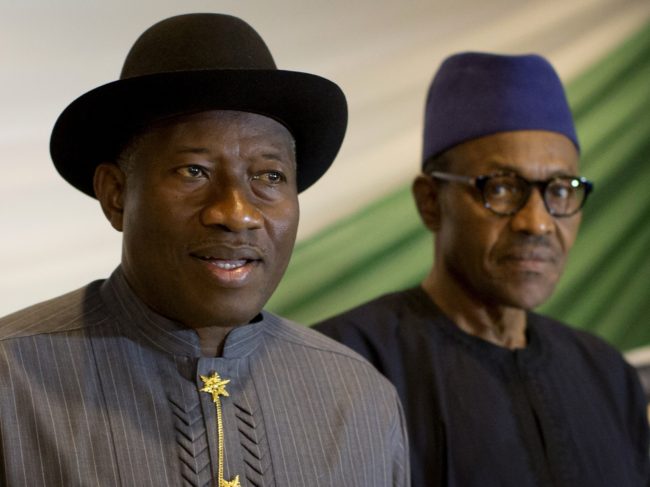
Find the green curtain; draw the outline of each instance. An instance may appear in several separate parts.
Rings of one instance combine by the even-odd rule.
[[[595,181],[595,191],[585,208],[580,234],[571,254],[566,271],[553,297],[539,310],[577,327],[594,332],[622,350],[650,344],[650,176],[650,23],[624,43],[570,83],[567,88],[582,147],[582,174]],[[432,263],[432,237],[421,225],[408,187],[404,187],[297,245],[291,264],[281,284],[268,306],[271,310],[302,323],[310,324],[387,292],[415,285],[424,277]]]

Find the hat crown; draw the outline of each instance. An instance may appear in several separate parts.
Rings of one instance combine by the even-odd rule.
[[[148,29],[137,39],[126,58],[120,77],[124,79],[161,73],[184,71],[238,69],[252,69],[277,70],[276,65],[268,48],[263,40],[253,28],[241,19],[228,15],[208,13],[198,13],[175,16],[156,23]]]
[[[462,142],[501,132],[521,130],[545,130],[560,133],[570,139],[579,151],[579,145],[570,108],[561,81],[551,64],[541,56],[535,54],[509,55],[475,52],[463,52],[449,57],[441,65],[430,86],[426,103],[422,163]]]

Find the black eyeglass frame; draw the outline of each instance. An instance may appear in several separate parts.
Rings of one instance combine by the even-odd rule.
[[[547,180],[529,180],[513,172],[498,173],[473,177],[437,171],[433,171],[428,174],[433,178],[445,181],[465,183],[478,189],[481,195],[484,207],[501,216],[512,216],[522,209],[528,201],[533,187],[537,187],[540,191],[546,210],[554,217],[561,218],[573,216],[583,208],[588,196],[593,190],[594,184],[584,177],[570,176],[560,176],[551,178]],[[500,212],[491,207],[485,194],[484,189],[490,180],[496,177],[503,177],[506,176],[511,176],[526,183],[527,192],[518,207],[509,212]],[[573,181],[577,181],[584,189],[583,198],[578,207],[574,211],[564,214],[559,214],[553,211],[549,206],[546,199],[546,190],[549,184],[559,179]]]

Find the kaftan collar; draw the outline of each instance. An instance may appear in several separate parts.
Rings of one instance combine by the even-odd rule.
[[[173,355],[200,357],[201,353],[198,335],[195,331],[175,321],[158,314],[145,304],[133,291],[127,281],[122,270],[119,266],[102,286],[101,296],[107,307],[117,319],[124,334],[131,338],[164,351]],[[260,345],[263,340],[265,328],[272,317],[263,311],[249,324],[236,327],[227,335],[224,345],[222,358],[234,358],[243,357],[250,354]]]
[[[433,301],[422,287],[418,286],[410,290],[426,323],[435,322],[441,328],[444,333],[476,354],[490,359],[495,365],[508,364],[514,360],[525,363],[532,367],[543,366],[546,362],[549,351],[549,344],[545,343],[544,335],[539,332],[539,316],[530,312],[526,312],[526,333],[527,343],[526,347],[512,350],[492,343],[481,338],[469,334],[457,326],[451,319],[447,317]]]

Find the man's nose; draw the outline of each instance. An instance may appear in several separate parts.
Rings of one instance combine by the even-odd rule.
[[[251,201],[251,197],[246,189],[237,185],[227,184],[214,189],[210,195],[201,213],[201,222],[206,226],[218,226],[228,231],[237,232],[260,228],[263,224],[262,214],[257,206]]]
[[[524,206],[515,214],[511,218],[511,226],[513,231],[534,235],[543,235],[552,232],[555,223],[554,218],[548,211],[545,205],[542,194],[539,188],[535,187],[532,190]]]

